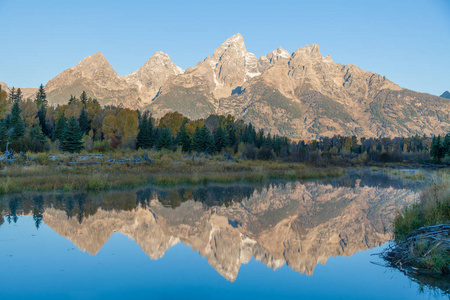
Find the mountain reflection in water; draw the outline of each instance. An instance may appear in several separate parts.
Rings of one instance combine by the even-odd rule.
[[[329,257],[340,255],[349,256],[360,250],[368,249],[381,245],[390,239],[389,227],[396,210],[415,200],[420,183],[391,178],[383,173],[366,175],[366,172],[351,172],[340,179],[312,182],[283,182],[254,185],[247,184],[194,186],[171,188],[151,187],[130,191],[117,191],[91,195],[85,193],[57,194],[25,194],[2,198],[0,202],[0,210],[5,218],[0,217],[0,222],[18,222],[17,215],[32,215],[38,228],[43,221],[60,235],[69,239],[80,249],[93,255],[97,254],[114,232],[120,232],[134,240],[151,259],[160,259],[169,248],[180,242],[199,252],[219,274],[231,281],[236,280],[241,264],[247,263],[253,257],[275,270],[286,264],[292,269],[305,274],[312,274],[317,263],[325,264]]]

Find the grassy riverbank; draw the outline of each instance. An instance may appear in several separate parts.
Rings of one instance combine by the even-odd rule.
[[[402,269],[410,266],[414,272],[422,273],[441,274],[450,274],[450,184],[447,180],[442,183],[435,184],[426,190],[422,192],[419,201],[405,208],[398,213],[394,221],[394,235],[395,245],[385,256],[393,265]]]
[[[225,183],[241,181],[252,182],[259,182],[274,179],[289,179],[287,180],[321,178],[339,176],[345,173],[345,168],[316,168],[307,166],[303,164],[274,161],[241,160],[237,161],[224,155],[210,156],[199,155],[195,156],[180,155],[170,152],[160,152],[148,157],[144,156],[145,160],[135,156],[69,155],[49,156],[40,154],[23,158],[10,164],[4,163],[0,166],[0,194],[6,194],[24,191],[83,190],[102,190],[134,187],[147,184],[169,185],[182,184],[203,184],[212,182]]]

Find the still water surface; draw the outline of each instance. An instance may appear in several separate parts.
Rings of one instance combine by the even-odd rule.
[[[89,299],[93,298],[114,299],[134,298],[169,299],[389,299],[447,299],[440,292],[418,284],[397,270],[380,266],[383,262],[376,254],[386,247],[390,237],[390,223],[396,210],[416,200],[424,182],[389,176],[381,172],[354,171],[338,179],[306,182],[274,182],[256,185],[242,184],[168,188],[150,187],[129,191],[117,191],[99,194],[69,193],[36,194],[28,193],[0,198],[0,299]]]

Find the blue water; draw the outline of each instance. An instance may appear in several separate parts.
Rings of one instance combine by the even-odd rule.
[[[396,269],[384,267],[384,263],[378,255],[387,245],[390,235],[386,232],[396,210],[417,199],[417,192],[402,181],[358,176],[337,181],[280,184],[263,186],[210,186],[191,189],[186,187],[169,190],[150,187],[145,189],[89,195],[85,194],[26,194],[0,199],[0,299],[349,299],[447,299],[439,290],[421,286]]]
[[[426,289],[422,293],[418,284],[411,281],[399,271],[382,267],[371,263],[371,261],[381,262],[378,257],[370,254],[381,252],[382,246],[366,251],[360,251],[350,257],[339,256],[330,258],[325,265],[318,264],[312,276],[304,275],[292,270],[286,265],[275,271],[254,259],[243,265],[235,282],[230,282],[218,274],[199,253],[180,243],[170,248],[160,260],[150,260],[134,241],[122,234],[116,233],[111,237],[98,254],[94,256],[79,250],[68,240],[60,236],[45,224],[37,230],[31,217],[19,217],[18,223],[5,224],[0,229],[0,289],[1,299],[120,299],[128,298],[153,299],[297,299],[434,299],[441,298]]]

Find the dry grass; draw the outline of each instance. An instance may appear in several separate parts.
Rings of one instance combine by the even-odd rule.
[[[399,242],[404,241],[409,234],[414,230],[424,226],[428,226],[450,222],[450,181],[445,181],[439,184],[434,184],[429,188],[421,193],[419,202],[413,204],[405,208],[399,212],[394,220],[394,232],[395,240]]]
[[[394,230],[395,246],[386,253],[385,258],[395,266],[401,268],[408,266],[412,267],[414,272],[420,273],[429,272],[436,274],[450,274],[450,225],[450,183],[446,179],[443,183],[435,184],[426,190],[422,192],[419,202],[413,204],[405,208],[397,214],[394,220]]]
[[[181,184],[201,184],[213,182],[224,183],[240,181],[254,182],[275,179],[287,179],[291,180],[300,179],[321,178],[342,175],[346,171],[341,168],[313,168],[300,164],[295,164],[272,161],[244,161],[234,162],[226,161],[222,156],[204,157],[183,157],[176,153],[157,152],[149,156],[154,161],[135,163],[129,160],[122,163],[107,163],[111,159],[134,158],[135,154],[128,156],[121,156],[120,153],[101,158],[87,159],[73,155],[60,155],[56,160],[43,157],[40,153],[35,157],[31,156],[25,161],[20,161],[13,164],[0,166],[0,195],[25,191],[80,190],[101,190],[133,187],[148,184],[170,185]]]

